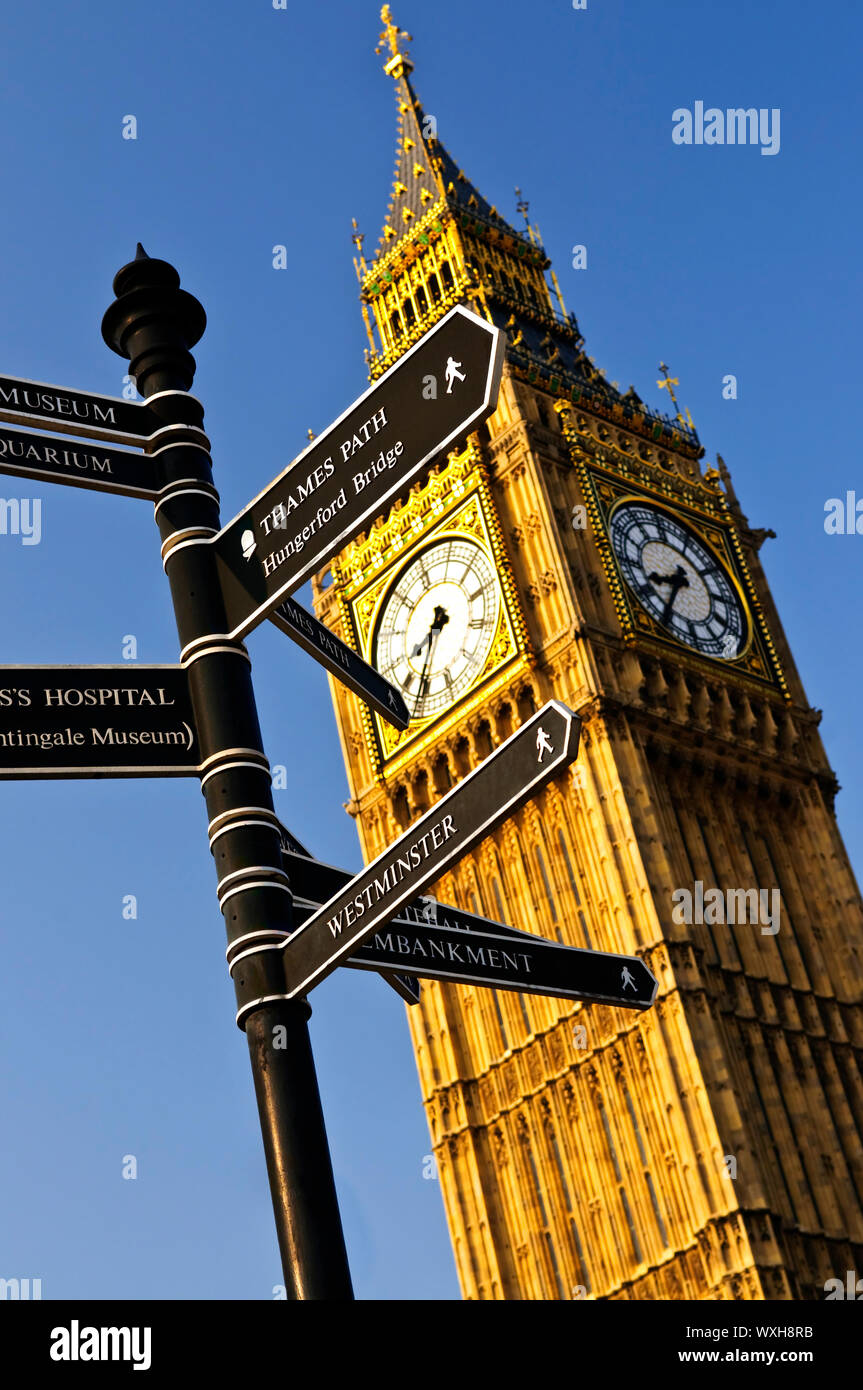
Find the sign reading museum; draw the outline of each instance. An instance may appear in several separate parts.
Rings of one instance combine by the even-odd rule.
[[[199,755],[186,674],[180,666],[144,666],[127,664],[99,666],[0,666],[0,778],[197,775]]]

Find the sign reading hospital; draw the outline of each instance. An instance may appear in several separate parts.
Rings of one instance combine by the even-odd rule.
[[[200,759],[186,673],[180,666],[143,666],[129,664],[98,666],[0,666],[0,779],[196,775]]]
[[[503,335],[492,323],[457,305],[287,468],[275,481],[213,539],[231,638],[243,637],[360,531],[404,488],[423,466],[487,417],[496,406],[503,359]]]

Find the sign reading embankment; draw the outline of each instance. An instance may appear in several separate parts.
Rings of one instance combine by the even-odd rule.
[[[181,666],[146,666],[129,664],[98,666],[0,666],[0,779],[43,777],[98,777],[198,775],[199,752],[186,674]]]

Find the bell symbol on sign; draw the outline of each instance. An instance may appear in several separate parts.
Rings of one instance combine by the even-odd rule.
[[[249,560],[254,552],[256,547],[255,537],[251,530],[247,529],[242,533],[241,540],[242,551],[244,559]]]

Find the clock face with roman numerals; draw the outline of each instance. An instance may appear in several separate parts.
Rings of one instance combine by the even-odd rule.
[[[743,651],[748,639],[748,624],[745,611],[731,578],[714,553],[679,520],[661,508],[629,500],[615,507],[608,532],[621,574],[646,611],[675,638],[708,657],[732,660]]]
[[[442,711],[468,690],[484,667],[498,625],[501,593],[495,569],[485,550],[466,538],[455,536],[440,539],[422,551],[404,569],[384,602],[374,642],[374,663],[378,671],[401,690],[413,718],[422,720]]]

